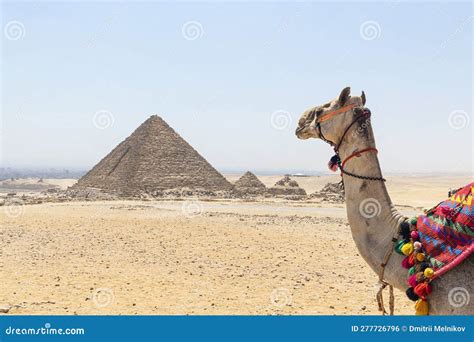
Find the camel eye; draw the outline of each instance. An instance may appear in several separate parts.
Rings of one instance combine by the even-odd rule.
[[[325,103],[327,104],[323,105],[323,108],[327,108],[330,107],[331,103]]]

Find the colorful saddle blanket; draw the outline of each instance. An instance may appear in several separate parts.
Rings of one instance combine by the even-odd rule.
[[[474,251],[474,205],[473,201],[474,183],[471,183],[455,192],[450,198],[442,202],[430,210],[424,215],[419,216],[416,225],[423,247],[429,256],[431,264],[435,272],[433,279],[440,276],[461,263],[464,260]]]

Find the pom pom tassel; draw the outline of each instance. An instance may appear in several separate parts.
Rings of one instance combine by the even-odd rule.
[[[401,251],[405,256],[409,256],[414,251],[414,247],[412,243],[410,242],[405,244],[404,244],[401,249]]]
[[[426,300],[420,299],[415,304],[416,315],[428,315],[429,309],[428,303]]]
[[[406,294],[409,299],[413,301],[417,301],[419,298],[419,297],[415,292],[413,287],[409,287],[406,291]]]
[[[404,255],[401,249],[402,249],[403,246],[406,242],[404,240],[400,240],[402,241],[397,242],[394,248],[395,248],[395,250],[398,254],[403,255]]]
[[[416,240],[413,244],[414,248],[414,250],[418,251],[422,250],[422,246],[421,242],[417,241]]]
[[[411,255],[404,258],[402,262],[402,267],[409,269],[415,265],[415,262],[413,254],[411,254]]]
[[[331,171],[336,172],[338,169],[339,164],[340,160],[340,159],[338,155],[334,155],[330,160],[328,163],[328,167]]]
[[[410,276],[408,280],[408,285],[409,285],[414,288],[418,283],[416,278],[416,274],[413,274],[415,275]]]
[[[411,265],[410,267],[409,261],[409,257],[407,257],[403,259],[402,264],[401,264],[403,268],[410,269]]]
[[[405,221],[400,224],[400,234],[404,240],[405,240],[409,241],[411,233],[410,230],[410,224],[407,222]]]
[[[424,269],[424,276],[427,278],[432,278],[434,274],[434,272],[432,268],[428,267],[429,268]]]
[[[426,296],[428,296],[432,291],[431,285],[428,283],[420,283],[422,284],[418,284],[414,289],[414,293],[419,297],[425,300],[426,300]]]

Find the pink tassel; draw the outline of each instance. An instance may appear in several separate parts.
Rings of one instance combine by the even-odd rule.
[[[407,257],[403,259],[402,263],[402,267],[407,268],[405,269],[409,269],[411,267],[409,263],[409,257]]]
[[[415,241],[419,240],[419,233],[416,231],[415,230],[411,231],[411,235],[410,233],[412,239]]]
[[[410,276],[408,280],[408,284],[412,287],[416,287],[416,286],[418,283],[416,279],[416,274],[415,274],[411,276]]]

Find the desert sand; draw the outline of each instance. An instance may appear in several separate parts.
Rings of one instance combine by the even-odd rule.
[[[375,299],[377,276],[364,262],[356,250],[346,218],[344,204],[313,203],[280,199],[203,201],[189,199],[179,201],[159,200],[137,201],[100,201],[49,203],[19,206],[13,213],[4,207],[0,211],[2,225],[0,240],[2,246],[0,294],[0,309],[9,314],[141,314],[263,314],[319,315],[379,314]],[[472,181],[469,176],[438,177],[405,177],[388,177],[387,187],[397,208],[407,215],[412,215],[445,199],[450,188],[460,187]],[[337,176],[295,178],[308,194],[322,188],[326,183],[339,181]],[[401,291],[396,291],[396,314],[413,314],[413,305]],[[281,176],[258,176],[266,186],[272,186]],[[233,183],[241,175],[225,175]],[[58,182],[62,188],[75,180]]]

